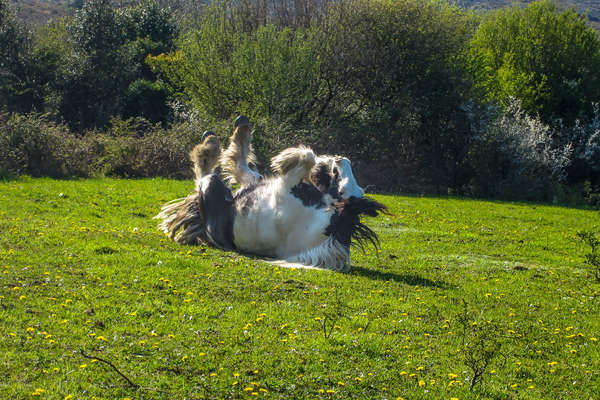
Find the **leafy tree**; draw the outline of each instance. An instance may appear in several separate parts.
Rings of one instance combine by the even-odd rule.
[[[319,88],[318,69],[320,62],[317,56],[317,50],[320,45],[310,30],[299,29],[295,31],[288,28],[280,29],[271,24],[264,25],[249,33],[230,19],[229,9],[218,4],[207,11],[198,29],[185,35],[180,45],[182,50],[172,54],[152,57],[148,60],[156,71],[160,71],[181,96],[200,110],[204,118],[215,120],[227,119],[241,112],[254,118],[269,117],[278,120],[297,121],[303,119]]]
[[[459,180],[458,167],[466,155],[466,151],[471,136],[462,106],[470,85],[464,72],[464,56],[473,25],[471,17],[456,7],[437,1],[402,0],[394,1],[375,0],[371,1],[353,0],[334,5],[322,28],[324,36],[321,56],[324,60],[321,75],[325,82],[323,89],[324,108],[320,118],[330,119],[329,125],[345,126],[345,132],[335,138],[336,146],[356,158],[378,162],[392,169],[402,168],[400,163],[410,163],[426,167],[428,171],[442,171],[434,174],[455,181]]]
[[[71,53],[63,56],[65,66],[59,90],[60,94],[59,112],[72,128],[79,131],[92,127],[102,127],[107,125],[111,117],[118,115],[129,116],[144,116],[154,122],[165,122],[168,116],[166,109],[166,96],[163,89],[154,84],[148,85],[143,82],[154,81],[156,77],[145,64],[146,57],[150,54],[156,54],[171,50],[177,30],[166,10],[160,8],[156,2],[148,1],[131,8],[120,10],[113,8],[110,0],[86,1],[67,27],[73,45]],[[139,97],[142,92],[146,93],[153,88],[151,99],[143,102]],[[148,101],[152,102],[152,107],[146,108]],[[153,103],[160,100],[162,104]]]
[[[569,124],[579,117],[590,115],[592,111],[592,103],[600,99],[600,40],[596,32],[586,24],[587,18],[572,9],[561,11],[555,3],[549,0],[535,1],[525,8],[516,6],[492,12],[486,16],[478,28],[470,44],[471,69],[481,96],[507,105],[510,97],[518,98],[527,112],[540,115],[548,124],[559,117]]]
[[[28,73],[30,65],[31,45],[31,39],[30,34],[23,25],[19,23],[13,9],[10,6],[8,0],[0,0],[0,106],[11,111],[30,111],[35,101],[35,94],[31,88]]]

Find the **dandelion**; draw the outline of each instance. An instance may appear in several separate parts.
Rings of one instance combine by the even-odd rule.
[[[83,369],[87,368],[87,364],[82,364],[78,367],[81,369]]]
[[[424,387],[426,384],[427,383],[423,380],[419,380],[418,384],[420,388],[421,387]]]

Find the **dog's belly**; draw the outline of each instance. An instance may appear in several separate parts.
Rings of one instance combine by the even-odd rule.
[[[324,207],[306,206],[297,198],[288,193],[281,196],[272,195],[258,199],[251,206],[236,214],[234,221],[234,240],[236,248],[255,254],[284,259],[317,246],[324,242],[328,237],[324,234],[334,210]]]

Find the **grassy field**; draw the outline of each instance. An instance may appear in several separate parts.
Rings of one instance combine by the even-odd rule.
[[[151,218],[163,202],[188,194],[192,182],[164,180],[60,180],[24,178],[0,184],[0,399],[198,399],[202,398],[361,399],[591,399],[600,397],[600,285],[591,278],[583,262],[587,247],[576,238],[576,231],[599,226],[599,212],[542,205],[478,201],[465,199],[374,195],[395,214],[368,221],[383,241],[381,252],[353,253],[353,271],[347,275],[325,271],[285,269],[254,259],[199,246],[183,246],[168,241]]]

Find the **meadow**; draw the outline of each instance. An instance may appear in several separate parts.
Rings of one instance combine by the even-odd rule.
[[[600,284],[593,279],[583,260],[588,249],[577,237],[577,231],[598,228],[598,211],[539,204],[472,200],[463,198],[372,195],[388,206],[392,214],[367,221],[380,236],[381,251],[352,252],[353,268],[349,274],[277,267],[262,260],[201,246],[184,246],[172,242],[157,230],[154,217],[163,203],[191,192],[192,182],[161,179],[109,179],[62,180],[21,178],[0,184],[0,399],[229,399],[264,398],[297,399],[591,399],[600,397]]]

